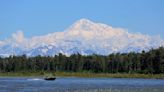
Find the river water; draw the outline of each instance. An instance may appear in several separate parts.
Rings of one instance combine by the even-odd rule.
[[[28,78],[22,77],[24,78],[15,77],[11,77],[5,78],[7,77],[1,77],[0,80],[0,92],[164,92],[164,80],[160,79],[142,79],[118,78],[81,78],[71,77],[64,78],[66,77],[60,77],[58,78],[54,81],[48,81],[44,80],[41,78]]]

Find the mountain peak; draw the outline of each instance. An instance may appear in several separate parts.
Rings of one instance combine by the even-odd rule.
[[[85,18],[83,18],[75,22],[78,23],[79,25],[79,23],[83,24],[84,23],[94,23],[90,20]]]
[[[77,21],[67,29],[70,31],[78,31],[83,30],[88,31],[93,30],[91,29],[95,27],[92,27],[96,25],[97,24],[93,22],[88,19],[83,18]]]
[[[82,27],[86,27],[96,24],[88,19],[83,18],[77,21],[73,24],[75,26]]]

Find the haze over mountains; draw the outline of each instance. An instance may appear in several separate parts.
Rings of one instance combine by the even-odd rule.
[[[140,52],[143,50],[148,50],[152,48],[157,48],[161,46],[164,46],[164,40],[162,39],[158,36],[152,36],[146,35],[139,33],[130,33],[126,30],[122,28],[114,28],[108,25],[100,23],[96,23],[91,21],[87,19],[80,19],[63,32],[58,32],[50,33],[46,35],[42,36],[37,36],[30,38],[25,38],[23,33],[22,31],[18,31],[17,33],[12,34],[12,37],[7,39],[3,40],[0,41],[0,55],[2,56],[17,55],[21,55],[25,54],[28,56],[34,56],[38,55],[47,56],[52,56],[59,53],[62,53],[66,55],[70,55],[75,53],[79,53],[84,55],[95,54],[107,55],[109,54],[118,52],[123,53],[134,51],[136,52]]]

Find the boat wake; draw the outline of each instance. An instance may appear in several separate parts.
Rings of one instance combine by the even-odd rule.
[[[26,79],[29,81],[37,81],[42,80],[44,79],[37,78],[33,78],[31,79]]]

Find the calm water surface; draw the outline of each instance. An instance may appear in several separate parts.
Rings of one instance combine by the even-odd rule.
[[[54,81],[46,81],[41,78],[18,78],[12,77],[8,78],[4,77],[5,78],[0,78],[0,92],[164,92],[164,80],[156,79],[138,79],[120,78],[58,78]]]

